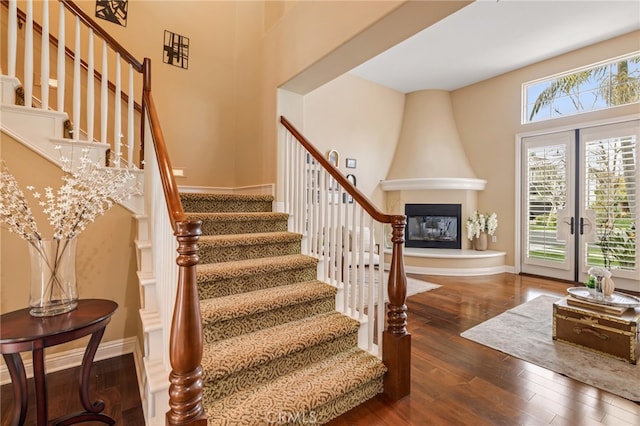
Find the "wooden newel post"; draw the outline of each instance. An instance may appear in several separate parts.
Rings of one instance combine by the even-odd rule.
[[[405,304],[407,291],[407,287],[403,256],[404,234],[406,222],[406,216],[396,216],[392,224],[392,241],[393,245],[388,284],[389,303],[387,307],[387,326],[383,334],[383,361],[388,370],[384,377],[384,394],[392,400],[398,400],[410,393],[411,351],[411,336],[407,331],[407,308]]]
[[[201,365],[203,346],[202,330],[195,267],[199,260],[197,243],[201,232],[201,221],[178,221],[176,225],[175,235],[178,241],[178,252],[177,263],[179,268],[177,293],[172,323],[170,341],[170,360],[172,368],[169,378],[170,382],[169,393],[169,410],[166,414],[166,425],[193,425],[206,426],[206,417],[202,402],[202,369]]]

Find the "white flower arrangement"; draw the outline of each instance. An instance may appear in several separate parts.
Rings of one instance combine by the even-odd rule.
[[[602,278],[610,278],[612,275],[610,271],[606,268],[602,267],[592,267],[586,272],[591,276]]]
[[[35,190],[33,186],[26,187],[42,209],[53,229],[53,239],[69,239],[75,237],[99,216],[104,214],[114,203],[124,201],[139,191],[132,182],[136,177],[126,169],[116,169],[99,165],[90,159],[88,149],[83,149],[79,166],[71,168],[71,159],[61,156],[62,168],[65,173],[62,178],[64,183],[55,194],[51,187],[46,187],[43,194]],[[7,225],[9,231],[15,233],[32,244],[43,239],[28,203],[14,176],[10,173],[5,163],[0,162],[0,222]],[[55,149],[62,150],[58,145]]]
[[[477,210],[466,220],[467,237],[470,241],[479,236],[481,232],[485,232],[490,235],[493,235],[498,225],[497,214],[494,212],[490,214],[480,214]]]
[[[75,254],[75,237],[99,216],[104,214],[114,203],[123,201],[139,191],[134,181],[136,177],[127,169],[118,169],[102,166],[89,158],[90,149],[83,149],[77,168],[72,166],[73,162],[68,158],[61,156],[64,183],[56,192],[50,187],[46,187],[43,194],[35,190],[33,186],[26,187],[42,209],[53,229],[53,238],[44,238],[39,230],[28,203],[14,176],[12,175],[4,162],[0,162],[0,224],[6,224],[9,231],[17,234],[29,243],[33,271],[34,267],[41,270],[32,276],[32,284],[29,304],[31,308],[30,313],[35,316],[53,315],[74,309],[77,305],[77,288],[75,284],[75,270],[69,266],[74,263],[67,260]],[[55,147],[60,151],[62,147]]]

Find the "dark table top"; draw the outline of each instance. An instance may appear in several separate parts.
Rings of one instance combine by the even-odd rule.
[[[70,332],[84,328],[110,317],[118,307],[117,303],[109,300],[97,299],[78,300],[77,308],[67,313],[46,317],[34,317],[29,314],[30,307],[0,315],[0,344],[16,343],[33,341]]]

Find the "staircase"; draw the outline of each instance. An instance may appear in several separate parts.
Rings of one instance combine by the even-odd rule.
[[[385,367],[379,359],[358,348],[359,321],[335,311],[336,287],[316,280],[318,259],[301,254],[301,235],[287,232],[288,214],[272,212],[273,197],[258,195],[201,194],[183,193],[181,199],[188,220],[201,220],[203,234],[198,242],[200,262],[196,268],[204,341],[202,364],[203,372],[203,397],[209,425],[236,424],[281,424],[324,423],[382,392]]]
[[[138,60],[71,0],[52,2],[25,1],[26,11],[18,10],[16,1],[0,2],[7,7],[7,76],[2,76],[2,130],[31,145],[36,152],[53,160],[58,156],[57,148],[90,147],[107,165],[135,170],[144,195],[129,206],[139,224],[136,244],[144,354],[139,379],[147,423],[172,425],[235,424],[294,424],[326,422],[382,391],[392,401],[410,394],[411,336],[407,331],[406,282],[403,259],[405,217],[381,212],[283,116],[281,142],[277,155],[280,161],[277,186],[279,214],[272,211],[272,197],[179,193],[151,87],[151,59]],[[366,274],[365,253],[374,253],[374,239],[362,237],[366,234],[385,236],[390,253],[381,265],[389,265],[388,280],[374,291],[372,273]],[[57,81],[55,112],[49,85],[52,75],[44,60],[39,84],[33,84],[35,45],[40,45],[42,58],[57,56],[57,74],[67,76]],[[33,22],[34,2],[48,17],[50,3],[58,8],[58,39],[49,33],[49,25]],[[92,49],[84,62],[81,50],[68,47],[102,43],[101,65]],[[23,81],[24,99],[40,98],[39,102],[16,107],[14,91]],[[90,31],[75,31],[74,41],[64,45],[65,32],[74,23]],[[115,70],[115,83],[110,82],[108,70]],[[383,283],[383,270],[378,268],[378,282]],[[17,34],[24,22],[24,37]]]

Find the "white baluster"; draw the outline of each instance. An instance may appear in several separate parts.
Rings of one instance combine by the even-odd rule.
[[[87,83],[86,106],[86,123],[87,141],[92,142],[94,141],[94,126],[95,104],[95,81],[94,76],[95,72],[94,57],[94,33],[92,29],[89,29],[88,42],[87,73]]]
[[[81,95],[81,55],[80,48],[81,50],[80,37],[80,19],[76,16],[75,27],[74,61],[73,78],[73,95],[72,99],[73,111],[73,140],[79,140],[80,134]]]
[[[33,59],[33,4],[32,0],[27,0],[26,5],[25,39],[24,78],[23,84],[25,107],[32,107],[33,85],[33,74],[34,70]]]
[[[285,184],[284,193],[284,213],[290,213],[290,193],[291,183],[290,176],[291,178],[290,167],[291,163],[290,158],[291,141],[292,137],[288,131],[285,131],[284,152],[284,186]]]
[[[121,74],[120,53],[116,54],[115,82],[114,105],[114,144],[115,166],[119,168],[121,157]]]
[[[374,291],[377,273],[373,259],[375,253],[374,246],[375,224],[371,216],[368,216],[369,222],[368,226],[371,231],[369,250],[369,267],[368,280],[365,284],[367,287],[367,308],[368,306],[367,314],[369,318],[367,332],[367,349],[369,352],[373,352],[373,343],[375,334],[374,323],[374,308],[377,304],[375,291]],[[377,282],[381,285],[380,281]]]
[[[9,0],[7,42],[8,62],[8,76],[13,77],[17,76],[16,75],[17,40],[17,0]]]
[[[303,247],[304,253],[309,253],[308,240],[308,234],[306,231],[306,206],[305,187],[304,166],[303,161],[304,151],[300,145],[299,146],[296,161],[298,165],[298,198],[299,196],[298,210],[296,214],[299,219],[298,222],[299,232],[304,235],[303,242],[306,242],[306,247]]]
[[[127,119],[128,133],[127,139],[128,159],[127,157],[129,167],[133,167],[134,145],[134,101],[134,73],[133,66],[129,64],[129,77],[128,110],[128,121]]]
[[[343,227],[342,210],[339,205],[335,205],[334,207],[337,217],[336,225],[333,230],[335,244],[332,245],[331,249],[333,261],[336,265],[335,273],[337,282],[342,285],[345,296],[343,303],[343,312],[345,312],[346,306],[346,291],[343,284],[344,278],[342,273],[344,266],[343,250],[344,244],[342,236],[343,236]]]
[[[65,42],[65,9],[64,5],[61,1],[59,4],[59,21],[57,61],[57,85],[58,83],[57,92],[57,111],[64,112],[65,77],[65,48],[64,50]]]
[[[101,78],[101,99],[100,114],[101,112],[100,125],[101,130],[100,137],[100,142],[107,143],[108,106],[108,100],[109,96],[108,85],[108,66],[107,45],[106,41],[103,41],[102,61]]]
[[[327,200],[323,199],[323,204],[327,210],[326,229],[324,233],[327,244],[325,248],[325,260],[328,266],[328,274],[329,282],[337,286],[336,263],[337,263],[336,254],[336,247],[337,243],[336,234],[336,213],[335,204],[328,203]],[[323,172],[321,179],[321,193],[324,194],[324,182],[326,182],[326,174]]]
[[[386,279],[385,281],[384,270],[384,250],[383,250],[385,238],[384,231],[384,224],[378,224],[378,228],[380,237],[380,263],[378,271],[378,282],[379,282],[377,299],[379,302],[377,305],[377,327],[378,357],[382,359],[383,337],[384,325],[386,321],[386,304],[384,303],[385,297],[388,292],[388,284]]]
[[[364,235],[364,209],[357,203],[357,209],[359,212],[359,220],[358,231],[354,236],[355,240],[357,235],[357,259],[359,260],[356,271],[358,275],[357,285],[359,313],[359,317],[361,320],[364,316],[364,292],[365,258]],[[373,265],[369,258],[368,267],[372,268]],[[348,203],[348,198],[344,200]]]
[[[300,149],[300,145],[296,145],[295,156],[294,155],[295,173],[294,181],[295,187],[294,193],[295,199],[295,205],[294,216],[295,232],[302,234],[301,217],[300,213],[302,209],[301,203],[300,190],[301,183],[300,168],[300,164],[298,160],[299,156]]]
[[[351,298],[350,273],[349,266],[351,260],[349,254],[349,237],[348,233],[349,223],[349,205],[345,203],[344,205],[344,225],[341,230],[342,234],[342,256],[344,260],[342,268],[342,278],[344,287],[345,299],[344,312],[349,313],[351,308],[352,296]]]
[[[49,64],[49,4],[48,0],[43,2],[42,19],[42,27],[41,50],[41,108],[47,110],[49,106],[49,79],[50,77]]]
[[[345,203],[346,208],[351,211],[351,227],[347,226],[349,234],[347,237],[346,245],[349,251],[350,260],[348,263],[347,273],[350,277],[350,295],[351,301],[350,305],[351,311],[351,315],[355,315],[355,310],[357,306],[356,294],[357,278],[355,274],[357,266],[357,239],[355,234],[357,230],[356,212],[352,205]]]

